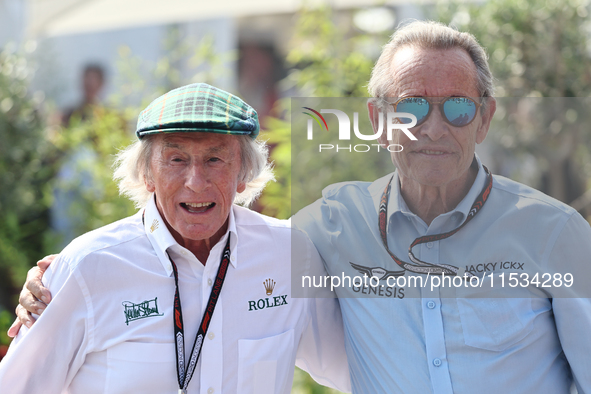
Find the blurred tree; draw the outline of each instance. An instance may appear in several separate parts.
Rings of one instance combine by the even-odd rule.
[[[540,173],[539,181],[533,186],[566,203],[571,203],[589,189],[588,181],[591,177],[591,130],[587,127],[577,127],[585,113],[575,109],[576,100],[561,100],[555,98],[566,97],[587,97],[591,95],[591,48],[589,41],[591,30],[587,0],[492,0],[483,3],[473,4],[451,4],[447,2],[440,2],[436,15],[442,21],[454,24],[460,29],[471,32],[490,53],[490,66],[497,80],[497,97],[554,97],[546,100],[531,100],[527,107],[551,102],[553,111],[539,109],[537,113],[539,123],[529,133],[514,129],[496,130],[488,135],[496,142],[495,156],[500,162],[514,160],[516,154],[527,160],[533,160]],[[503,110],[508,115],[521,116],[517,105]],[[519,179],[523,177],[519,170],[522,166],[516,166],[511,176]],[[578,210],[591,202],[591,198],[585,203],[576,203]],[[512,157],[506,155],[510,150]]]
[[[368,48],[375,45],[382,45],[388,35],[380,34],[366,34],[353,28],[351,13],[337,13],[326,5],[316,8],[304,8],[300,12],[296,23],[290,51],[287,56],[288,65],[292,67],[287,83],[291,82],[297,89],[300,94],[310,97],[367,97],[366,85],[370,75],[374,60],[367,56]]]
[[[288,119],[281,119],[273,117],[267,117],[265,121],[268,129],[262,131],[260,137],[270,145],[274,145],[269,158],[273,161],[276,181],[268,183],[259,199],[259,206],[263,214],[283,219],[288,219],[291,215],[291,206],[289,202],[291,194],[291,127]],[[276,105],[280,106],[285,104],[289,105],[289,99],[279,101]],[[289,110],[284,113],[289,114]]]
[[[0,293],[0,310],[6,308],[12,311],[16,301],[15,297],[31,262],[36,261],[43,249],[44,233],[48,226],[48,212],[49,198],[47,183],[55,173],[51,163],[54,149],[45,139],[44,124],[40,111],[40,105],[43,100],[43,94],[29,92],[29,83],[34,73],[35,65],[30,62],[25,52],[10,45],[0,53]]]
[[[328,5],[316,8],[305,8],[299,13],[286,63],[291,67],[288,77],[281,84],[287,89],[295,88],[299,96],[312,97],[367,97],[367,84],[375,59],[371,57],[380,53],[374,50],[387,41],[388,32],[368,34],[354,28],[352,21],[353,16],[350,12],[336,13]],[[357,153],[343,154],[326,153],[322,156],[311,155],[299,145],[295,145],[301,138],[292,134],[292,114],[301,113],[301,108],[293,108],[292,104],[301,102],[293,99],[284,99],[276,113],[285,114],[283,119],[275,118],[266,122],[270,131],[262,134],[270,143],[278,145],[271,155],[274,164],[278,184],[268,186],[261,198],[264,213],[284,218],[288,217],[304,206],[319,198],[322,188],[332,183],[349,180],[373,180],[391,171],[391,164],[386,153],[382,155]],[[287,196],[291,197],[292,207],[286,203]],[[370,124],[366,121],[360,120],[360,124]],[[331,138],[325,134],[319,138]]]
[[[70,222],[73,233],[58,233],[56,229],[49,229],[47,247],[54,253],[58,253],[61,246],[70,242],[71,238],[133,214],[136,210],[129,200],[119,197],[117,185],[112,179],[112,166],[116,152],[129,144],[133,138],[133,132],[127,127],[129,119],[124,119],[125,112],[121,113],[98,105],[93,111],[93,115],[85,120],[72,118],[68,127],[58,127],[49,134],[49,139],[60,152],[60,173],[64,171],[64,162],[69,173],[65,176],[55,177],[51,185],[61,191],[57,198],[65,198],[68,205],[61,214],[65,214]],[[52,201],[54,205],[63,201]]]

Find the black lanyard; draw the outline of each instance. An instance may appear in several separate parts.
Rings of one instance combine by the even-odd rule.
[[[408,254],[410,259],[414,264],[409,263],[401,260],[389,250],[388,246],[386,225],[387,219],[387,208],[393,175],[383,193],[380,201],[379,212],[379,228],[381,237],[386,250],[394,261],[404,270],[397,274],[398,276],[403,275],[407,271],[422,274],[444,274],[452,276],[456,276],[459,270],[458,268],[452,265],[444,264],[429,263],[416,258],[412,251],[413,247],[420,244],[445,239],[456,233],[470,221],[481,210],[488,198],[491,191],[493,182],[492,175],[484,165],[483,167],[487,175],[487,183],[479,195],[474,202],[465,220],[460,226],[453,230],[445,233],[432,235],[423,236],[415,239],[409,247]],[[472,276],[467,271],[465,275]]]
[[[208,302],[197,333],[191,354],[188,367],[185,366],[184,341],[184,334],[181,303],[178,282],[178,273],[177,268],[173,260],[168,256],[172,264],[175,281],[174,316],[173,315],[174,323],[175,338],[177,361],[177,373],[179,388],[178,394],[185,394],[188,385],[192,377],[201,352],[203,341],[211,320],[227,271],[230,259],[230,233],[228,233],[228,239],[222,255],[215,281],[212,288]]]

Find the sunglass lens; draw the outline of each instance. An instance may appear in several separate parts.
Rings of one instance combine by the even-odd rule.
[[[426,99],[420,98],[411,97],[400,101],[396,107],[396,112],[404,112],[413,114],[417,119],[417,125],[421,124],[425,119],[429,112],[429,103]],[[402,124],[411,123],[411,118],[399,118]]]
[[[476,114],[476,104],[470,99],[463,97],[454,97],[445,101],[443,107],[444,113],[449,122],[455,126],[460,127],[465,126],[473,120]]]

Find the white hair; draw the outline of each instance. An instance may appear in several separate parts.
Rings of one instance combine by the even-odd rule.
[[[152,179],[150,164],[155,135],[148,135],[133,143],[118,153],[114,165],[114,172],[113,179],[118,182],[119,192],[134,202],[136,207],[143,208],[152,194],[146,188],[146,180]],[[246,189],[241,193],[235,194],[234,203],[249,206],[260,194],[268,182],[274,179],[271,163],[268,162],[268,147],[264,141],[253,139],[249,136],[235,136],[240,143],[241,161],[241,167],[238,180],[246,183]]]

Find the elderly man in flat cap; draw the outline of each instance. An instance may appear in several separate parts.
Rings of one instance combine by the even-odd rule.
[[[155,100],[138,116],[137,141],[119,154],[115,176],[122,192],[142,208],[135,215],[83,235],[68,245],[45,273],[43,283],[55,296],[33,328],[22,330],[0,364],[0,392],[5,393],[247,393],[290,393],[295,361],[321,382],[347,391],[349,383],[340,313],[336,299],[291,299],[291,248],[298,248],[300,259],[293,264],[321,267],[320,259],[312,243],[303,233],[291,230],[289,222],[269,218],[232,203],[251,201],[272,176],[267,161],[267,147],[256,139],[259,129],[256,111],[234,95],[202,83],[176,89]]]

